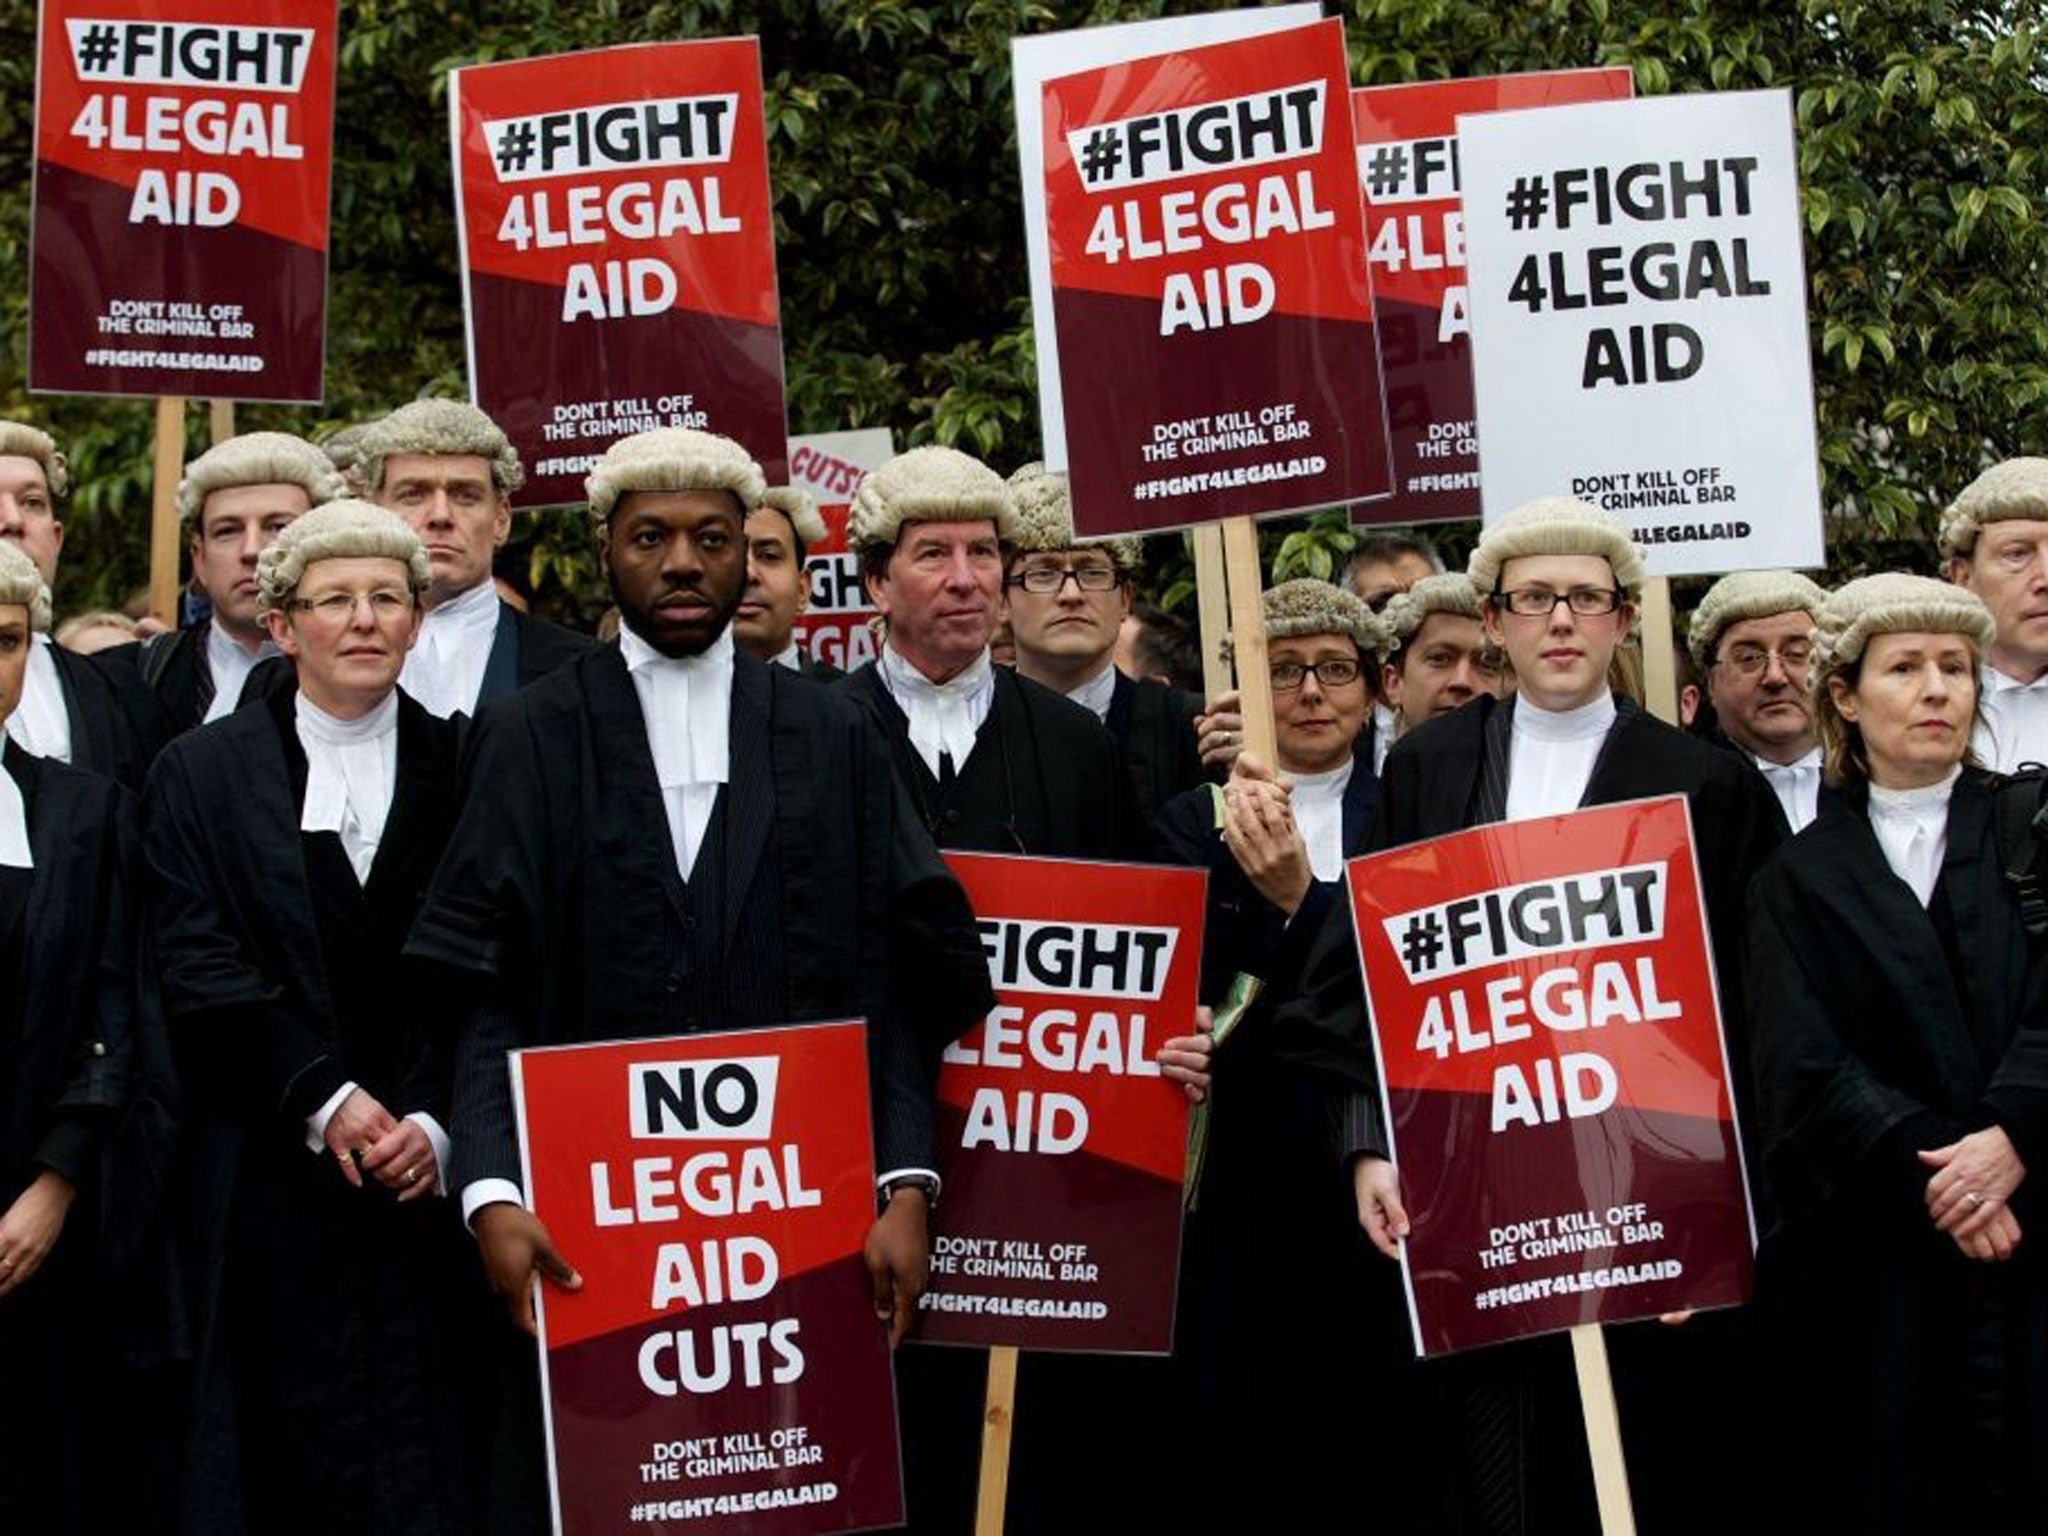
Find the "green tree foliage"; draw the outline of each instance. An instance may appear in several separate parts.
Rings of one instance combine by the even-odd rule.
[[[1162,13],[1159,0],[822,0],[496,1],[480,8],[444,0],[344,0],[340,63],[327,406],[317,412],[246,408],[242,424],[305,430],[359,418],[417,394],[462,392],[462,341],[445,126],[445,72],[453,65],[644,40],[757,33],[762,37],[792,430],[892,425],[908,440],[954,442],[1007,468],[1039,451],[1008,64],[1011,35]],[[1475,0],[1350,0],[1342,5],[1358,84],[1619,62],[1633,67],[1641,94],[1782,85],[1794,91],[1799,122],[1821,451],[1836,573],[1918,557],[1938,506],[1990,458],[2043,450],[2040,406],[2048,392],[2047,231],[2041,205],[2048,127],[2037,7],[1912,3],[1752,5],[1735,0],[1540,0],[1508,7]],[[0,303],[0,409],[50,422],[79,467],[60,602],[70,608],[119,598],[144,579],[151,412],[145,401],[25,399],[25,303],[35,9],[30,0],[0,0]],[[586,612],[596,596],[585,522],[566,516],[523,520],[517,536],[544,603]],[[1350,547],[1341,511],[1268,530],[1278,577],[1333,570]],[[1171,540],[1154,540],[1153,589],[1184,600],[1188,563]],[[204,413],[193,407],[192,446],[204,445]]]

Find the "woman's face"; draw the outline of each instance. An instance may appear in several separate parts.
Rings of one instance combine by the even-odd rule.
[[[28,607],[22,605],[0,606],[0,723],[13,714],[22,696],[27,664],[33,640]]]
[[[1950,633],[1902,632],[1875,636],[1864,650],[1861,671],[1853,688],[1839,674],[1828,679],[1832,702],[1843,718],[1859,728],[1872,782],[1887,789],[1914,788],[1938,782],[1962,761],[1969,743],[1977,702],[1977,661],[1964,637]]]

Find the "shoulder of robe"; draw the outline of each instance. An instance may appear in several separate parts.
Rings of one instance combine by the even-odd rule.
[[[1034,727],[1041,732],[1066,737],[1075,742],[1099,742],[1113,746],[1115,741],[1093,711],[1057,692],[1006,669],[997,668],[995,673],[998,696],[1008,687],[1019,703],[1032,717]]]
[[[549,673],[581,653],[595,648],[597,643],[594,637],[514,608],[514,623],[520,639],[522,668],[532,673]]]
[[[1481,750],[1486,722],[1500,701],[1482,694],[1455,710],[1424,722],[1395,741],[1389,749],[1382,773],[1394,767],[1397,756],[1404,765],[1419,760],[1426,763],[1467,761],[1476,759]]]

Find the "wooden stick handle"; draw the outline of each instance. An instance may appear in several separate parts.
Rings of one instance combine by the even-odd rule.
[[[1248,516],[1225,519],[1222,533],[1234,655],[1244,726],[1244,750],[1261,758],[1269,768],[1277,768],[1276,742],[1262,602],[1263,577],[1258,551],[1256,527]]]
[[[1634,1536],[1635,1528],[1616,1405],[1602,1331],[1598,1325],[1579,1325],[1570,1330],[1582,1408],[1593,1471],[1603,1536]]]
[[[150,612],[165,624],[175,627],[179,619],[179,559],[176,491],[182,475],[185,446],[183,397],[159,397],[156,403],[150,554]]]
[[[1644,583],[1641,635],[1647,705],[1651,713],[1670,724],[1679,725],[1673,607],[1668,577],[1649,577]]]
[[[1193,533],[1201,652],[1205,695],[1212,699],[1232,688],[1232,668],[1224,653],[1223,642],[1230,624],[1221,527],[1210,524],[1197,527]]]
[[[997,1346],[990,1348],[982,1437],[982,1446],[974,1530],[976,1536],[1000,1536],[1004,1528],[1019,1351],[1015,1347]]]

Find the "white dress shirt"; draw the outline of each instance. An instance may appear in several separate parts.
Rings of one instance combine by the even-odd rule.
[[[1981,670],[1979,716],[1971,743],[1979,761],[1985,767],[2008,773],[2027,762],[2048,763],[2048,671],[2030,683],[2023,683],[1986,664]]]
[[[1099,721],[1106,723],[1115,692],[1118,673],[1112,661],[1105,661],[1101,671],[1092,679],[1079,685],[1066,694],[1067,699],[1091,710]]]
[[[1811,824],[1817,814],[1824,753],[1818,746],[1790,764],[1779,764],[1751,754],[1753,760],[1779,801],[1791,830],[1795,834]]]
[[[1511,821],[1561,814],[1580,808],[1594,765],[1618,711],[1612,694],[1604,692],[1588,704],[1563,712],[1546,711],[1524,696],[1515,699],[1510,745],[1509,778],[1505,819]]]
[[[719,792],[729,777],[729,735],[735,642],[728,626],[701,655],[685,658],[664,657],[628,626],[621,626],[619,641],[621,653],[638,696],[679,873],[689,879]]]
[[[1911,888],[1923,907],[1930,904],[1945,856],[1948,813],[1953,788],[1961,769],[1957,766],[1939,783],[1916,788],[1895,790],[1872,784],[1869,790],[1869,820],[1892,871]]]
[[[774,664],[782,666],[793,671],[801,671],[801,651],[798,643],[793,637],[788,645],[772,659]]]
[[[72,757],[71,729],[62,685],[48,635],[37,634],[27,663],[21,700],[6,722],[6,734],[31,755],[70,762]]]
[[[992,707],[995,685],[989,651],[985,648],[973,662],[945,683],[932,683],[892,646],[884,645],[879,658],[882,680],[908,720],[909,741],[935,777],[941,776],[940,755],[950,755],[955,773],[962,772],[974,748],[977,733]]]
[[[25,799],[13,776],[0,766],[0,867],[28,870],[34,867],[26,820]]]
[[[1343,800],[1356,763],[1348,759],[1336,769],[1318,773],[1293,774],[1290,804],[1295,823],[1303,840],[1315,879],[1326,883],[1340,877],[1343,866]]]
[[[206,661],[214,692],[204,716],[204,722],[209,723],[231,714],[237,706],[248,676],[261,661],[280,654],[274,643],[267,638],[261,641],[253,653],[244,649],[241,643],[225,632],[216,618],[208,623],[206,634]]]
[[[399,682],[408,694],[435,716],[445,719],[457,713],[474,714],[499,620],[500,604],[493,581],[487,577],[480,584],[424,613],[418,639],[406,658]]]
[[[1399,732],[1399,713],[1385,704],[1376,702],[1372,707],[1373,747],[1373,770],[1376,776],[1382,772],[1385,759]]]

